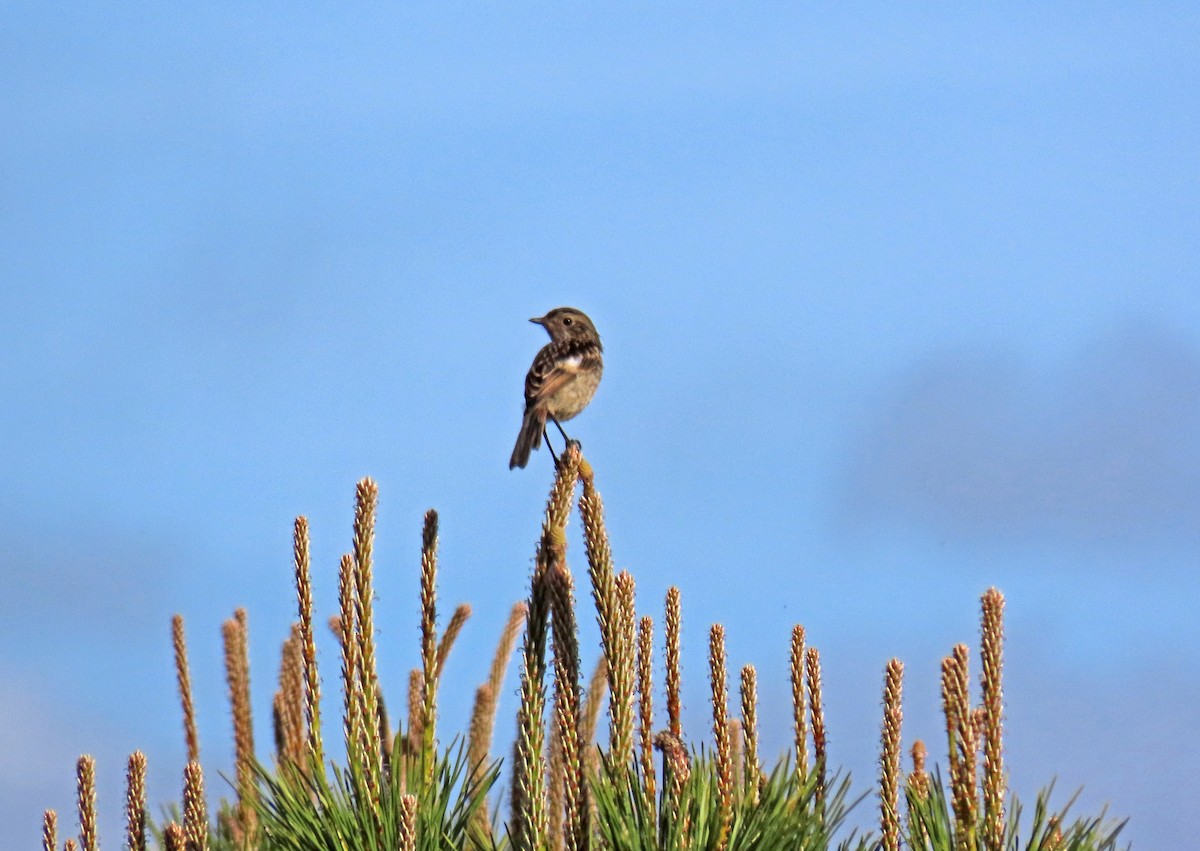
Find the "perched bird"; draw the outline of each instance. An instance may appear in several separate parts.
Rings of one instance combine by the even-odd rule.
[[[526,467],[532,449],[538,449],[545,435],[549,449],[549,440],[546,430],[547,419],[555,423],[564,439],[568,439],[560,423],[578,415],[590,402],[599,384],[603,369],[601,342],[592,322],[584,313],[574,308],[560,307],[529,321],[543,326],[552,340],[537,353],[525,381],[525,411],[520,431],[508,467]]]

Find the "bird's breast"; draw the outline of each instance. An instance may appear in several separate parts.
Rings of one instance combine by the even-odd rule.
[[[578,373],[552,396],[547,401],[547,410],[556,419],[560,421],[569,420],[581,412],[589,403],[593,397],[601,379],[602,370],[599,366]]]

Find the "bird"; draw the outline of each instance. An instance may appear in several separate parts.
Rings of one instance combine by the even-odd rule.
[[[554,423],[566,441],[571,442],[560,425],[583,411],[595,394],[603,372],[602,345],[595,327],[586,314],[573,307],[557,307],[541,317],[534,317],[528,321],[543,326],[551,340],[536,354],[525,380],[525,409],[519,434],[510,459],[509,469],[526,467],[531,451],[539,448],[544,437],[553,458],[546,429],[547,420]]]

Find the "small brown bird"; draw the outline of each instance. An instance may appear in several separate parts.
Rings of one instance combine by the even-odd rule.
[[[560,423],[576,416],[589,404],[599,384],[603,372],[602,346],[594,325],[584,313],[574,308],[561,307],[530,321],[543,326],[552,340],[537,353],[525,381],[525,410],[522,424],[510,461],[509,469],[526,466],[532,450],[539,448],[544,437],[551,452],[546,426],[547,420],[553,421],[565,440],[569,440]]]

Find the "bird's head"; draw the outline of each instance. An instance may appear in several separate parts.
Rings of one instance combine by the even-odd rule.
[[[560,307],[552,310],[544,316],[530,319],[530,321],[543,326],[553,341],[572,339],[592,339],[598,341],[598,335],[594,326],[588,316],[578,309],[567,307]]]

